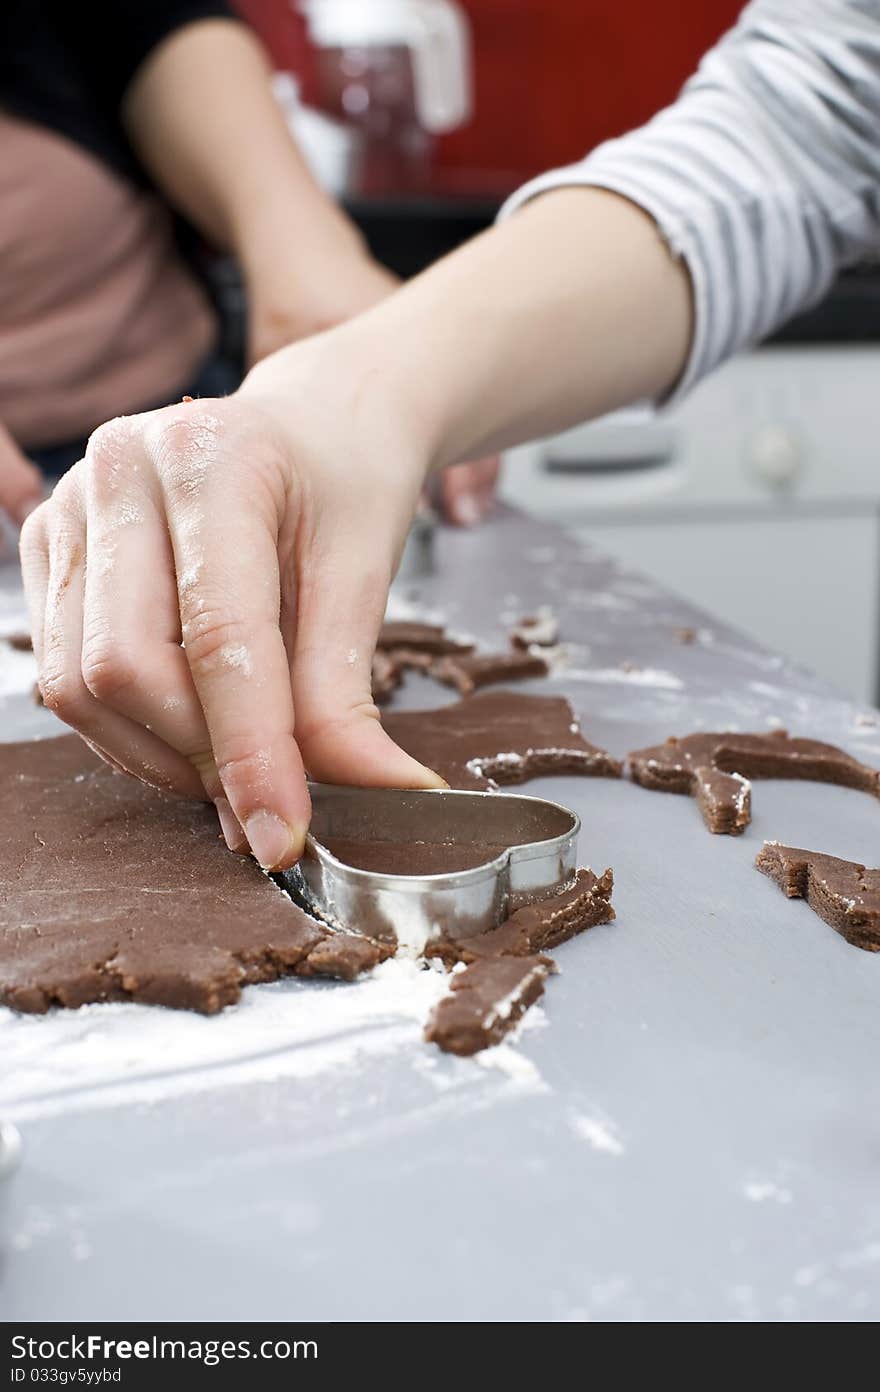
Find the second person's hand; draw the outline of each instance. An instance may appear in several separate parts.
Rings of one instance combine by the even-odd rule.
[[[111,763],[159,787],[214,800],[229,847],[252,852],[266,868],[287,868],[301,853],[310,815],[304,767],[318,780],[434,787],[443,781],[398,749],[383,731],[371,695],[371,657],[394,573],[427,468],[404,402],[387,400],[379,377],[363,364],[349,374],[328,334],[276,355],[228,399],[198,401],[108,423],[93,435],[85,458],[60,482],[52,497],[28,519],[22,537],[22,559],[43,700]]]
[[[25,456],[4,426],[0,421],[0,510],[6,513],[16,525],[20,526],[28,514],[36,508],[44,496],[45,490],[42,477],[39,471]]]

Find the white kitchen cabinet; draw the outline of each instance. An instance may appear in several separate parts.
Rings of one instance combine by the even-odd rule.
[[[874,515],[822,519],[724,521],[695,518],[691,521],[575,528],[578,535],[654,577],[770,647],[809,667],[860,700],[873,701],[876,687],[878,614],[878,525]]]
[[[877,701],[880,650],[880,347],[822,345],[766,348],[736,358],[707,380],[680,406],[657,416],[647,411],[626,412],[508,454],[502,494],[518,506],[573,528],[579,535],[643,570],[767,644],[795,658],[862,701]]]

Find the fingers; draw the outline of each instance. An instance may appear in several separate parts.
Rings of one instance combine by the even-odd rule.
[[[229,422],[215,419],[207,407],[164,416],[147,442],[156,457],[177,576],[177,594],[185,656],[206,723],[208,741],[225,796],[257,859],[267,869],[288,868],[300,856],[311,815],[303,765],[294,737],[294,712],[287,655],[279,627],[280,591],[277,548],[279,523],[287,501],[282,473],[270,441],[237,437]]]
[[[154,734],[102,704],[87,687],[82,671],[83,619],[86,561],[85,510],[77,474],[68,475],[57,487],[51,505],[45,505],[28,519],[22,537],[22,552],[41,691],[45,705],[82,734],[110,762],[162,789],[173,789],[195,797],[203,794],[200,780],[191,765]]]
[[[0,424],[0,509],[6,512],[19,527],[44,498],[44,485],[41,473],[22,453],[4,428]]]
[[[440,492],[444,517],[456,525],[468,527],[475,525],[489,515],[494,507],[497,482],[500,470],[498,457],[475,462],[449,466],[443,470],[440,476]]]
[[[385,608],[392,567],[378,565],[373,554],[373,538],[381,533],[361,517],[323,541],[321,552],[310,554],[308,566],[298,574],[296,635],[292,647],[292,675],[298,742],[309,774],[321,781],[367,786],[444,787],[444,780],[399,749],[382,728],[371,693],[372,656]]]
[[[215,770],[204,757],[210,746],[208,731],[181,641],[181,628],[173,556],[158,488],[153,487],[141,438],[121,420],[103,428],[90,439],[84,483],[88,556],[84,594],[82,670],[87,687],[100,702],[148,729],[199,767],[210,797],[223,793]],[[121,468],[124,461],[129,467],[122,487]]]
[[[87,687],[98,700],[152,732],[191,763],[216,808],[224,837],[231,851],[246,851],[248,841],[225,796],[210,748],[210,737],[181,640],[181,626],[173,557],[161,501],[139,432],[131,420],[121,419],[101,428],[90,440],[85,484],[88,552],[84,601],[82,670]]]

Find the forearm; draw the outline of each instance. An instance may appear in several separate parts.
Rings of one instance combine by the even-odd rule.
[[[688,266],[694,292],[694,329],[691,352],[677,388],[684,393],[722,361],[767,336],[793,315],[821,298],[840,269],[876,252],[880,239],[880,148],[876,139],[876,114],[880,100],[880,5],[853,0],[753,0],[737,24],[705,58],[677,101],[640,129],[601,145],[579,163],[545,174],[516,193],[506,207],[508,214],[537,191],[574,186],[607,188],[629,198],[651,214],[667,242]]]
[[[592,188],[549,193],[415,279],[390,299],[333,336],[346,362],[360,364],[416,417],[429,461],[434,467],[490,452],[560,429],[641,398],[659,398],[673,386],[686,358],[691,330],[691,302],[688,272],[670,253],[650,218],[628,201]]]
[[[166,37],[140,66],[125,95],[123,117],[129,136],[141,160],[167,198],[216,244],[234,251],[242,258],[270,257],[281,228],[290,243],[310,244],[329,223],[336,233],[347,221],[316,183],[295,144],[271,91],[267,63],[259,42],[243,24],[219,18],[190,24]],[[348,228],[353,241],[358,233]]]

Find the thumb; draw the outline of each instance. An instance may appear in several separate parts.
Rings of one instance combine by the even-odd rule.
[[[296,741],[310,775],[320,781],[355,785],[418,788],[446,787],[445,780],[401,750],[383,730],[371,691],[372,658],[385,607],[390,575],[377,572],[370,562],[359,565],[352,548],[339,545],[323,565],[312,568],[300,579],[292,667]]]
[[[6,512],[19,527],[25,519],[43,499],[45,490],[41,473],[21,452],[4,428],[0,427],[0,508]]]

